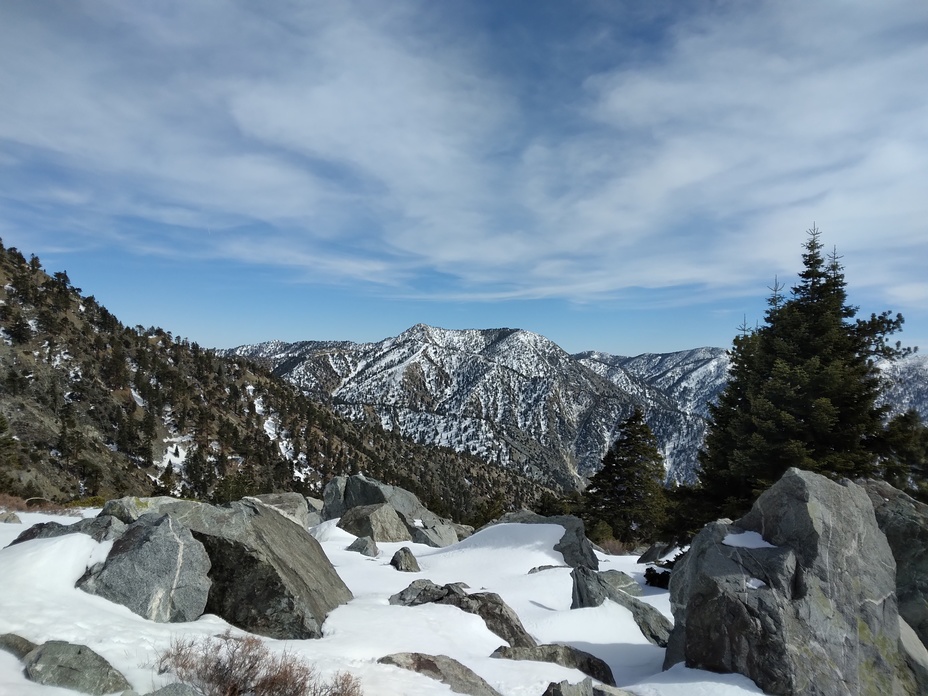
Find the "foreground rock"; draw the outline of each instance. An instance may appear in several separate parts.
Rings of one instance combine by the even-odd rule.
[[[619,571],[596,572],[580,566],[571,572],[573,584],[571,609],[600,606],[607,598],[630,610],[635,621],[648,641],[660,647],[666,647],[668,642],[673,625],[659,610],[618,588],[625,585],[625,580],[615,575]],[[630,578],[635,585],[640,593],[640,587]]]
[[[585,535],[585,529],[583,521],[573,515],[563,515],[547,517],[525,510],[521,510],[506,514],[491,524],[513,523],[530,524],[556,524],[562,526],[565,530],[564,534],[555,546],[554,550],[561,552],[564,558],[565,563],[574,568],[583,567],[598,571],[599,563],[592,545]]]
[[[391,654],[379,659],[378,663],[396,666],[419,673],[448,685],[453,692],[473,696],[502,696],[478,675],[458,661],[444,655],[430,655],[412,652]]]
[[[194,538],[188,529],[166,514],[149,513],[144,515],[127,527],[125,533],[116,540],[104,563],[94,565],[77,581],[77,586],[84,591],[123,605],[142,617],[159,622],[180,622],[193,621],[204,613],[211,584],[208,576],[210,560],[202,544]]]
[[[84,533],[99,542],[117,539],[124,533],[127,527],[122,521],[112,516],[102,514],[94,518],[82,519],[72,524],[66,525],[56,522],[39,523],[25,530],[12,542],[10,546],[34,539],[43,538],[52,538],[75,533]]]
[[[26,655],[23,659],[25,677],[32,681],[44,685],[61,687],[95,695],[100,695],[127,690],[132,688],[123,675],[113,668],[108,661],[86,646],[72,644],[62,641],[48,641]]]
[[[928,506],[914,499],[884,482],[869,480],[861,483],[870,498],[880,530],[885,534],[896,563],[896,586],[899,614],[914,630],[923,644],[928,645]]]
[[[496,593],[482,592],[467,594],[461,582],[440,586],[426,579],[421,579],[413,582],[404,590],[390,597],[389,602],[394,605],[415,606],[427,603],[444,604],[457,607],[463,611],[482,617],[488,629],[505,640],[513,647],[534,647],[538,644],[526,630],[517,615]]]
[[[611,686],[615,685],[613,674],[610,667],[601,659],[589,653],[570,646],[555,644],[546,644],[533,647],[510,647],[502,646],[492,653],[491,657],[504,659],[549,662],[568,668],[576,669],[597,680]]]
[[[758,499],[749,514],[734,523],[724,520],[707,525],[694,539],[689,552],[676,565],[670,582],[672,610],[676,619],[664,667],[684,660],[689,667],[744,674],[767,693],[842,696],[849,694],[919,694],[913,675],[900,653],[900,633],[895,591],[895,564],[885,537],[879,530],[869,498],[862,488],[850,482],[839,484],[818,475],[792,469]]]
[[[195,539],[203,545],[211,564],[209,576],[212,582],[205,610],[246,631],[278,639],[320,638],[322,624],[329,612],[353,598],[350,591],[335,571],[319,544],[307,531],[272,507],[252,497],[220,507],[165,497],[152,498],[125,498],[107,503],[102,512],[130,523],[151,511],[166,514],[189,529]]]

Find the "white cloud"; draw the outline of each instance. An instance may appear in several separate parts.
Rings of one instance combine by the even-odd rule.
[[[798,1],[725,4],[682,19],[644,55],[623,53],[609,26],[533,47],[540,69],[569,71],[547,113],[530,112],[522,72],[489,60],[486,31],[428,3],[297,3],[263,6],[242,3],[126,2],[0,5],[0,95],[0,143],[5,143],[0,175],[6,198],[32,210],[60,207],[76,236],[101,234],[120,244],[306,269],[310,277],[383,283],[408,294],[481,298],[562,297],[579,301],[621,296],[630,288],[681,288],[680,302],[740,292],[796,267],[804,229],[817,220],[863,286],[900,301],[919,296],[908,259],[925,255],[928,96],[922,86],[928,58],[928,7],[921,2],[807,4]],[[553,63],[571,41],[585,41],[596,35],[597,69]],[[441,288],[421,279],[437,273],[446,280]],[[125,219],[145,222],[144,233],[133,232]],[[172,226],[158,240],[157,225]]]

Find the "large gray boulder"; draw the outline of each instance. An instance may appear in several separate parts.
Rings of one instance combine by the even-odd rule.
[[[316,540],[305,530],[274,508],[254,498],[219,506],[167,497],[125,498],[107,503],[102,511],[130,523],[147,512],[165,513],[188,528],[205,549],[211,564],[209,576],[212,582],[205,611],[218,615],[230,623],[252,633],[280,639],[320,638],[322,624],[330,611],[351,599],[352,595],[331,564]]]
[[[882,481],[867,480],[860,483],[866,491],[873,505],[878,526],[885,535],[896,563],[896,590],[900,616],[912,627],[924,645],[928,645],[928,506],[914,499]]]
[[[274,508],[306,530],[310,525],[310,512],[307,499],[304,495],[294,492],[282,492],[256,495],[251,497]]]
[[[614,575],[617,571],[596,572],[580,566],[571,572],[573,583],[571,609],[599,606],[607,599],[619,604],[630,610],[636,623],[648,641],[660,647],[666,647],[668,642],[673,625],[660,611],[619,588],[624,585],[622,579]]]
[[[358,537],[370,537],[377,542],[399,542],[411,540],[411,535],[393,507],[386,503],[382,503],[351,508],[345,512],[338,522],[338,527]]]
[[[463,583],[454,583],[440,586],[428,580],[422,579],[415,581],[404,590],[390,597],[390,604],[406,606],[416,606],[427,603],[438,603],[457,607],[464,611],[481,617],[489,630],[504,639],[513,647],[536,647],[537,643],[524,627],[517,615],[502,599],[498,594],[489,592],[465,593]]]
[[[695,537],[687,554],[676,564],[669,584],[675,624],[665,659],[665,668],[682,660],[692,668],[744,674],[769,694],[806,694],[810,696],[844,696],[848,694],[917,694],[915,681],[900,652],[900,633],[895,591],[895,564],[885,537],[878,529],[871,502],[862,488],[850,482],[837,483],[816,474],[790,469],[775,485],[761,495],[750,512],[734,524],[725,519],[708,525]]]
[[[356,539],[345,549],[349,551],[354,551],[366,556],[374,558],[378,556],[380,552],[376,544],[372,538],[368,536],[364,536]]]
[[[562,553],[565,563],[574,568],[583,567],[598,571],[599,563],[592,545],[585,535],[585,529],[583,521],[579,518],[571,515],[562,515],[546,517],[527,510],[521,510],[505,514],[491,524],[511,523],[534,524],[556,524],[562,526],[565,531],[559,542],[555,545],[554,549]]]
[[[204,613],[211,583],[208,577],[210,560],[202,544],[194,538],[188,529],[166,514],[148,513],[133,522],[115,542],[104,563],[94,565],[77,581],[77,588],[125,606],[138,615],[156,622],[180,622],[193,621]]]
[[[10,523],[17,524],[21,523],[19,516],[14,512],[4,510],[0,510],[0,523]]]
[[[113,668],[111,664],[87,646],[73,644],[62,641],[48,641],[23,657],[24,673],[28,680],[44,685],[61,687],[95,695],[101,695],[131,689],[130,685],[122,674]]]
[[[280,639],[316,638],[321,636],[321,626],[329,612],[352,599],[351,593],[334,569],[317,541],[307,532],[272,508],[257,501],[246,499],[221,508],[205,506],[180,516],[179,520],[190,528],[195,538],[204,545],[212,565],[210,576],[212,582],[206,610],[249,632]]]
[[[597,680],[611,686],[615,686],[615,681],[611,669],[605,661],[589,653],[570,646],[557,644],[545,644],[534,647],[512,647],[502,646],[492,653],[491,657],[504,659],[549,662],[568,668],[576,669]]]
[[[473,671],[459,662],[445,655],[432,655],[413,652],[409,653],[397,653],[385,656],[377,661],[382,664],[392,665],[413,671],[448,685],[453,692],[473,696],[502,696],[499,692],[492,688],[489,684]]]
[[[126,524],[117,518],[102,514],[97,517],[82,519],[72,524],[65,525],[54,521],[43,523],[39,523],[23,531],[10,545],[21,543],[34,539],[45,538],[52,538],[75,533],[83,533],[100,542],[117,539],[126,531]]]

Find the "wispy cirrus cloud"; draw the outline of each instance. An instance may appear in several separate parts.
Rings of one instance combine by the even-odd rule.
[[[8,3],[0,7],[0,89],[5,106],[0,112],[0,213],[58,245],[102,243],[302,270],[316,282],[367,282],[406,297],[491,299],[556,297],[580,302],[623,297],[643,287],[678,294],[680,303],[757,290],[757,279],[793,270],[803,230],[817,220],[843,253],[856,282],[889,299],[919,298],[919,279],[909,260],[927,255],[922,221],[928,218],[928,96],[923,77],[928,60],[928,10],[922,2],[840,3],[763,2],[714,5],[704,11],[644,18],[627,7],[584,6],[589,19],[566,30],[534,33],[529,25],[504,52],[486,13],[425,3],[123,3],[96,1],[50,4]],[[493,21],[518,22],[494,7]]]

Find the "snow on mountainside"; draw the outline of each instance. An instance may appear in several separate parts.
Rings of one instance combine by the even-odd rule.
[[[580,478],[596,471],[615,434],[616,427],[636,406],[641,406],[665,456],[668,479],[683,482],[695,480],[698,450],[705,436],[708,406],[725,386],[729,365],[728,353],[722,348],[701,348],[673,353],[622,357],[592,351],[571,355],[543,336],[518,329],[448,330],[419,324],[396,336],[365,345],[341,341],[285,343],[277,341],[242,347],[227,352],[270,362],[275,372],[315,397],[330,401],[337,410],[354,419],[375,419],[385,427],[427,442],[469,452],[502,466],[512,467],[539,481],[561,487],[575,487]],[[896,412],[913,406],[928,419],[928,358],[918,355],[881,366],[889,380],[888,400]]]
[[[679,375],[672,379],[673,362],[650,371],[663,375],[666,389],[657,377],[641,378],[635,370],[614,362],[628,359],[599,355],[571,356],[550,340],[528,331],[509,329],[477,330],[447,330],[419,324],[396,337],[369,344],[334,342],[268,343],[236,348],[234,354],[269,360],[277,374],[299,386],[306,393],[330,399],[336,409],[352,418],[376,417],[386,429],[396,429],[417,439],[469,452],[560,487],[572,487],[595,470],[615,435],[615,427],[638,405],[643,407],[667,458],[669,479],[691,480],[696,451],[706,428],[699,409],[688,412],[678,406],[677,395],[696,389],[687,381],[684,367],[677,366]]]

